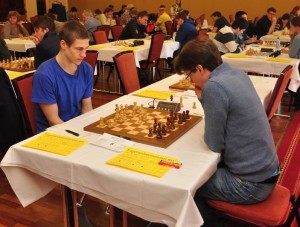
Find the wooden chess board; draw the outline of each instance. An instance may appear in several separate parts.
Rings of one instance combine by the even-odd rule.
[[[182,124],[178,124],[176,120],[174,124],[175,128],[160,139],[157,139],[155,134],[151,137],[148,136],[149,132],[149,128],[153,126],[155,117],[158,122],[165,123],[167,122],[167,118],[171,115],[169,111],[140,107],[144,109],[142,115],[136,114],[134,108],[136,107],[131,104],[126,111],[126,118],[122,123],[115,122],[113,126],[105,124],[105,126],[99,127],[99,121],[93,123],[85,127],[84,126],[84,130],[101,134],[108,133],[114,135],[123,137],[134,141],[151,145],[165,148],[174,142],[199,122],[203,119],[199,116],[190,115],[190,119],[188,119]],[[117,118],[115,113],[103,118],[103,122],[111,121]]]
[[[195,84],[190,81],[187,79],[183,79],[178,82],[174,84],[169,86],[170,89],[187,90],[195,90]]]

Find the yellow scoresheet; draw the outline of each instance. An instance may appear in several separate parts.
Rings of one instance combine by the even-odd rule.
[[[44,132],[39,136],[32,140],[22,145],[22,146],[53,153],[66,156],[67,155],[78,149],[84,145],[88,143],[88,141],[72,137],[60,135],[48,132]]]
[[[133,94],[136,96],[140,96],[142,97],[153,98],[158,99],[165,100],[169,98],[170,98],[170,96],[174,94],[171,94],[173,93],[160,91],[154,90],[143,90],[141,91]]]
[[[175,164],[180,163],[178,159],[149,152],[135,148],[131,147],[126,147],[123,152],[111,159],[106,162],[108,164],[120,167],[138,172],[150,175],[157,177],[161,177],[168,171],[174,167],[171,166],[161,165],[162,160],[165,163],[171,163]]]

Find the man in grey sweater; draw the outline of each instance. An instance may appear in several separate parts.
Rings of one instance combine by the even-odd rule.
[[[216,172],[202,187],[197,190],[195,197],[195,201],[203,217],[206,226],[211,226],[209,209],[205,203],[205,199],[221,200],[241,204],[250,204],[259,202],[265,200],[273,190],[279,174],[279,164],[268,120],[262,104],[248,75],[241,71],[231,68],[227,63],[223,63],[218,50],[211,40],[203,38],[191,41],[184,46],[177,58],[175,58],[175,70],[179,73],[185,72],[196,85],[196,93],[202,105],[205,115],[205,126],[204,141],[213,152],[217,152],[221,154],[221,162]]]

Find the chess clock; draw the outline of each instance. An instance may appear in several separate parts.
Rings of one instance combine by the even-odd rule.
[[[170,102],[159,101],[157,106],[156,109],[171,111],[171,110],[175,112],[179,112],[180,110],[180,103]]]

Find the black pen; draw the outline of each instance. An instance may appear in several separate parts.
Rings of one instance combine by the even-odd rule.
[[[69,133],[75,136],[79,136],[79,133],[66,129],[65,131],[68,133]]]

